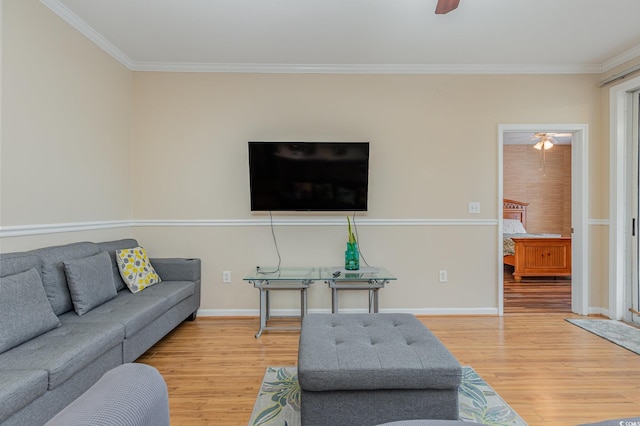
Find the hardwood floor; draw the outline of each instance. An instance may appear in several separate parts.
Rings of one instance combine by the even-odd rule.
[[[563,313],[571,313],[571,278],[537,277],[523,278],[521,282],[516,282],[512,277],[513,268],[505,264],[504,275],[504,313],[548,313],[552,312]]]
[[[434,332],[463,365],[470,365],[531,425],[572,425],[621,417],[640,416],[640,356],[635,354],[568,323],[563,319],[577,315],[561,313],[511,314],[503,316],[466,316],[420,317],[421,321]],[[172,425],[247,425],[266,366],[296,365],[299,333],[295,331],[280,332],[268,331],[259,339],[253,338],[258,326],[258,318],[199,318],[193,322],[185,322],[138,360],[158,368],[168,383]]]

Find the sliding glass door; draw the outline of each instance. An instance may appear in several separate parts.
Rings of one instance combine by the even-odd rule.
[[[629,204],[630,204],[631,229],[629,247],[632,260],[631,264],[630,279],[631,286],[628,299],[630,302],[630,317],[633,323],[640,324],[640,238],[639,234],[640,224],[638,221],[640,217],[640,133],[639,129],[640,113],[640,91],[635,91],[632,95],[632,103],[631,107],[632,119],[632,139],[630,156],[631,162],[630,166],[631,176],[630,189],[631,187]],[[624,316],[628,318],[629,314]]]

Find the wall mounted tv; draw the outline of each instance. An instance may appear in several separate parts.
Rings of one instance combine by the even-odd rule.
[[[367,211],[368,186],[369,142],[248,142],[251,210],[257,211]]]

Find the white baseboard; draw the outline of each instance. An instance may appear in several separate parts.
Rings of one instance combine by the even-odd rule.
[[[485,308],[394,308],[384,308],[380,309],[380,313],[408,313],[416,315],[498,315],[498,308]],[[260,314],[258,309],[198,309],[198,316],[205,317],[259,317]],[[274,317],[295,317],[300,315],[299,309],[273,309],[270,314]],[[368,313],[366,309],[359,308],[357,309],[340,309],[340,313]],[[309,309],[307,313],[331,313],[331,309]]]
[[[202,317],[259,317],[259,310],[257,309],[242,310],[228,309],[198,309],[197,316]]]
[[[610,318],[609,314],[609,310],[605,308],[594,307],[590,307],[588,310],[588,314],[591,315],[602,315],[607,317]]]

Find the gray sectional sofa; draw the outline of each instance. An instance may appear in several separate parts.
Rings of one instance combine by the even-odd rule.
[[[200,302],[201,267],[199,259],[149,259],[162,281],[133,294],[121,279],[114,251],[139,246],[134,238],[101,243],[83,242],[37,249],[32,251],[0,254],[0,394],[0,425],[42,425],[88,389],[110,369],[135,360],[185,319],[195,319]],[[95,282],[104,282],[112,277],[116,288],[115,295],[104,296],[102,288],[90,282],[84,287],[77,285],[78,281],[86,283],[95,272]],[[68,278],[72,271],[75,275],[70,289]],[[95,258],[95,271],[90,269]]]

